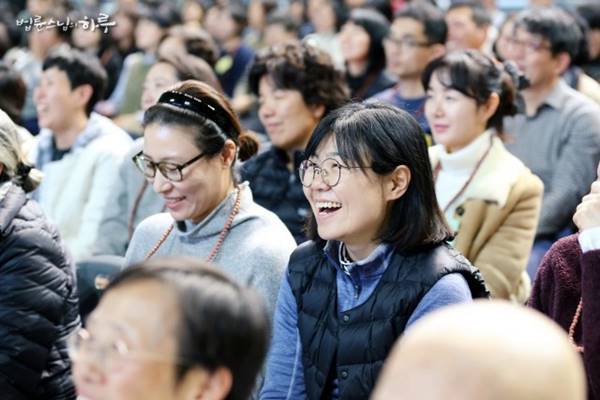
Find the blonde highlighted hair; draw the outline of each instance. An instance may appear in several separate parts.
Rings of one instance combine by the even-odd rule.
[[[2,167],[2,171],[0,174],[0,183],[11,181],[23,188],[24,191],[28,193],[36,189],[40,182],[43,174],[38,170],[33,168],[28,164],[18,138],[17,128],[7,114],[0,110],[0,163]]]

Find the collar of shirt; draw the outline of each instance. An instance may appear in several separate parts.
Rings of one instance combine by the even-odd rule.
[[[381,243],[373,250],[371,254],[364,259],[352,262],[348,266],[348,272],[353,281],[358,282],[362,282],[370,277],[383,274],[389,264],[391,258],[394,253],[394,246],[387,243]],[[339,262],[339,254],[342,242],[336,241],[328,241],[323,250],[330,264],[340,272],[346,273]]]
[[[437,157],[441,165],[443,171],[452,173],[463,172],[470,174],[483,156],[489,148],[492,135],[496,132],[492,128],[485,131],[481,134],[465,147],[452,153],[448,153],[443,145],[436,145],[438,148],[430,147],[430,152],[437,151]]]
[[[553,89],[550,93],[546,98],[543,104],[545,104],[553,108],[558,109],[562,108],[564,104],[567,99],[567,94],[569,87],[563,79],[559,79],[559,80]]]
[[[102,118],[99,114],[92,112],[84,129],[73,144],[70,151],[74,152],[77,149],[84,148],[95,139],[102,134],[101,129],[97,129],[96,124],[98,119]],[[52,160],[53,144],[53,132],[47,129],[42,129],[39,135],[38,144],[38,155],[36,165],[39,168],[43,168],[44,165]]]

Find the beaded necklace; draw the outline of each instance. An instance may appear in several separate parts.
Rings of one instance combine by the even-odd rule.
[[[135,221],[140,204],[143,196],[148,186],[148,180],[144,179],[143,183],[136,197],[129,217],[128,224],[128,241],[131,241],[135,228]],[[163,205],[161,212],[164,212],[166,208],[166,205]]]
[[[580,298],[577,308],[572,321],[571,323],[568,331],[568,335],[569,339],[578,352],[583,353],[584,349],[583,346],[581,346],[577,345],[574,338],[575,332],[575,330],[582,313],[582,298]]]
[[[240,208],[241,196],[241,192],[240,188],[236,188],[236,199],[233,207],[223,228],[220,233],[217,241],[210,254],[205,261],[212,262],[215,258],[223,243],[225,238],[229,231],[235,217],[238,213]],[[153,256],[157,252],[160,247],[165,241],[172,231],[175,224],[173,223],[166,230],[158,241],[153,247],[146,255],[144,260],[147,260]]]

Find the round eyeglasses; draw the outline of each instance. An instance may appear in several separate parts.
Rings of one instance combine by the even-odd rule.
[[[317,173],[328,187],[335,187],[340,181],[342,169],[362,168],[357,166],[353,167],[345,166],[338,161],[332,158],[327,158],[318,164],[309,160],[304,160],[299,167],[299,175],[302,185],[307,188],[311,186]]]
[[[148,179],[155,179],[157,168],[167,180],[174,182],[179,182],[183,180],[183,175],[182,170],[207,154],[202,153],[182,164],[178,164],[164,161],[156,163],[147,158],[141,151],[132,158],[132,160],[136,166],[144,175]]]

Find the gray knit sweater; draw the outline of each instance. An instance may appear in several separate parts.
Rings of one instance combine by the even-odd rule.
[[[291,253],[296,247],[295,241],[285,226],[275,214],[254,203],[248,183],[239,185],[242,189],[240,209],[214,261],[220,268],[241,284],[254,286],[264,297],[270,314],[272,316],[280,284]],[[153,257],[170,255],[199,257],[204,260],[209,256],[230,213],[235,201],[235,196],[233,192],[210,214],[197,225],[186,220],[177,222],[174,229]],[[145,260],[145,256],[155,245],[174,220],[167,212],[151,216],[144,220],[135,231],[126,255],[126,265]]]

